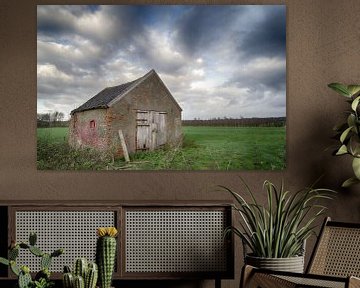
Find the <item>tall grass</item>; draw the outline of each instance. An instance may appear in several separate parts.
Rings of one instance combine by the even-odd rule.
[[[107,155],[101,154],[89,148],[76,150],[71,148],[66,141],[56,141],[54,137],[51,133],[47,134],[43,133],[42,137],[38,137],[37,148],[37,168],[40,170],[102,170],[106,168],[107,163],[111,162],[111,157]]]
[[[67,128],[38,128],[38,169],[73,170],[91,169],[96,170],[107,170],[111,169],[122,170],[247,170],[277,170],[285,168],[285,127],[183,127],[183,145],[179,147],[164,147],[156,151],[142,152],[130,155],[131,163],[125,163],[124,159],[114,159],[109,155],[101,154],[91,149],[73,150],[67,143]]]

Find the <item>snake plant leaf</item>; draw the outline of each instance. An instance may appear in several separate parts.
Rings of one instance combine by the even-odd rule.
[[[347,149],[346,145],[342,145],[338,150],[336,153],[336,155],[343,155],[348,153],[348,149]]]
[[[360,158],[354,157],[352,164],[352,166],[354,173],[356,177],[356,178],[360,180]]]
[[[355,177],[352,177],[343,182],[342,186],[343,188],[347,188],[355,184],[356,184],[360,183],[360,180],[359,179]]]
[[[313,222],[323,212],[323,206],[318,206],[316,200],[327,199],[332,199],[329,194],[335,191],[324,189],[305,188],[293,193],[285,190],[282,183],[280,190],[269,181],[265,181],[263,187],[267,195],[267,201],[266,205],[262,205],[251,197],[251,202],[247,202],[240,194],[235,192],[228,188],[222,186],[223,189],[231,194],[235,199],[238,204],[234,204],[234,208],[240,215],[239,228],[233,227],[227,229],[227,232],[232,232],[243,240],[244,245],[248,246],[253,253],[253,256],[278,258],[283,257],[291,257],[296,255],[300,255],[304,240],[308,238],[313,231],[314,227]],[[248,186],[245,186],[245,193],[254,195]],[[310,210],[315,212],[311,219],[309,212]]]
[[[341,135],[340,138],[341,143],[345,143],[344,142],[346,139],[350,131],[352,130],[353,126],[348,127]]]
[[[360,96],[356,97],[353,101],[351,105],[352,110],[356,111],[357,108],[359,104],[360,98]]]
[[[353,96],[359,93],[360,91],[360,85],[349,85],[348,84],[347,89],[351,96]]]
[[[346,85],[339,83],[332,83],[327,86],[343,96],[350,98],[351,96],[351,94],[348,89]]]

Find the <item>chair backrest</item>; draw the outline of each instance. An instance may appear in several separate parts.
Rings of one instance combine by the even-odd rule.
[[[353,223],[333,222],[330,218],[326,218],[322,228],[312,256],[311,257],[307,271],[309,273],[321,275],[338,276],[353,276],[360,277],[360,223]]]

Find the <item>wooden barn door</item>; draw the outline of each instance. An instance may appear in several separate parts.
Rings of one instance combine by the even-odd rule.
[[[137,110],[137,122],[136,145],[136,150],[149,150],[151,151],[155,149],[159,146],[166,144],[166,112],[147,111],[141,110]]]
[[[137,111],[137,122],[136,143],[136,150],[148,150],[150,149],[150,145],[149,134],[151,137],[150,128],[150,124],[149,119],[150,115],[149,111]]]

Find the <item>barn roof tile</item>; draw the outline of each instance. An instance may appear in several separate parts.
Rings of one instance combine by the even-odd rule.
[[[82,111],[94,109],[99,108],[104,108],[108,107],[109,102],[110,102],[118,96],[125,92],[132,84],[138,80],[138,79],[136,80],[119,85],[118,86],[108,87],[104,89],[97,94],[86,102],[77,108],[71,111],[71,114]]]
[[[75,112],[79,112],[93,109],[104,108],[108,108],[114,100],[116,101],[134,87],[138,85],[143,80],[153,73],[156,74],[155,70],[151,70],[151,71],[136,80],[119,85],[118,86],[108,87],[104,89],[97,94],[86,102],[77,108],[71,111],[71,115],[75,113]],[[173,99],[177,105],[177,102]],[[180,110],[182,108],[179,106]]]

